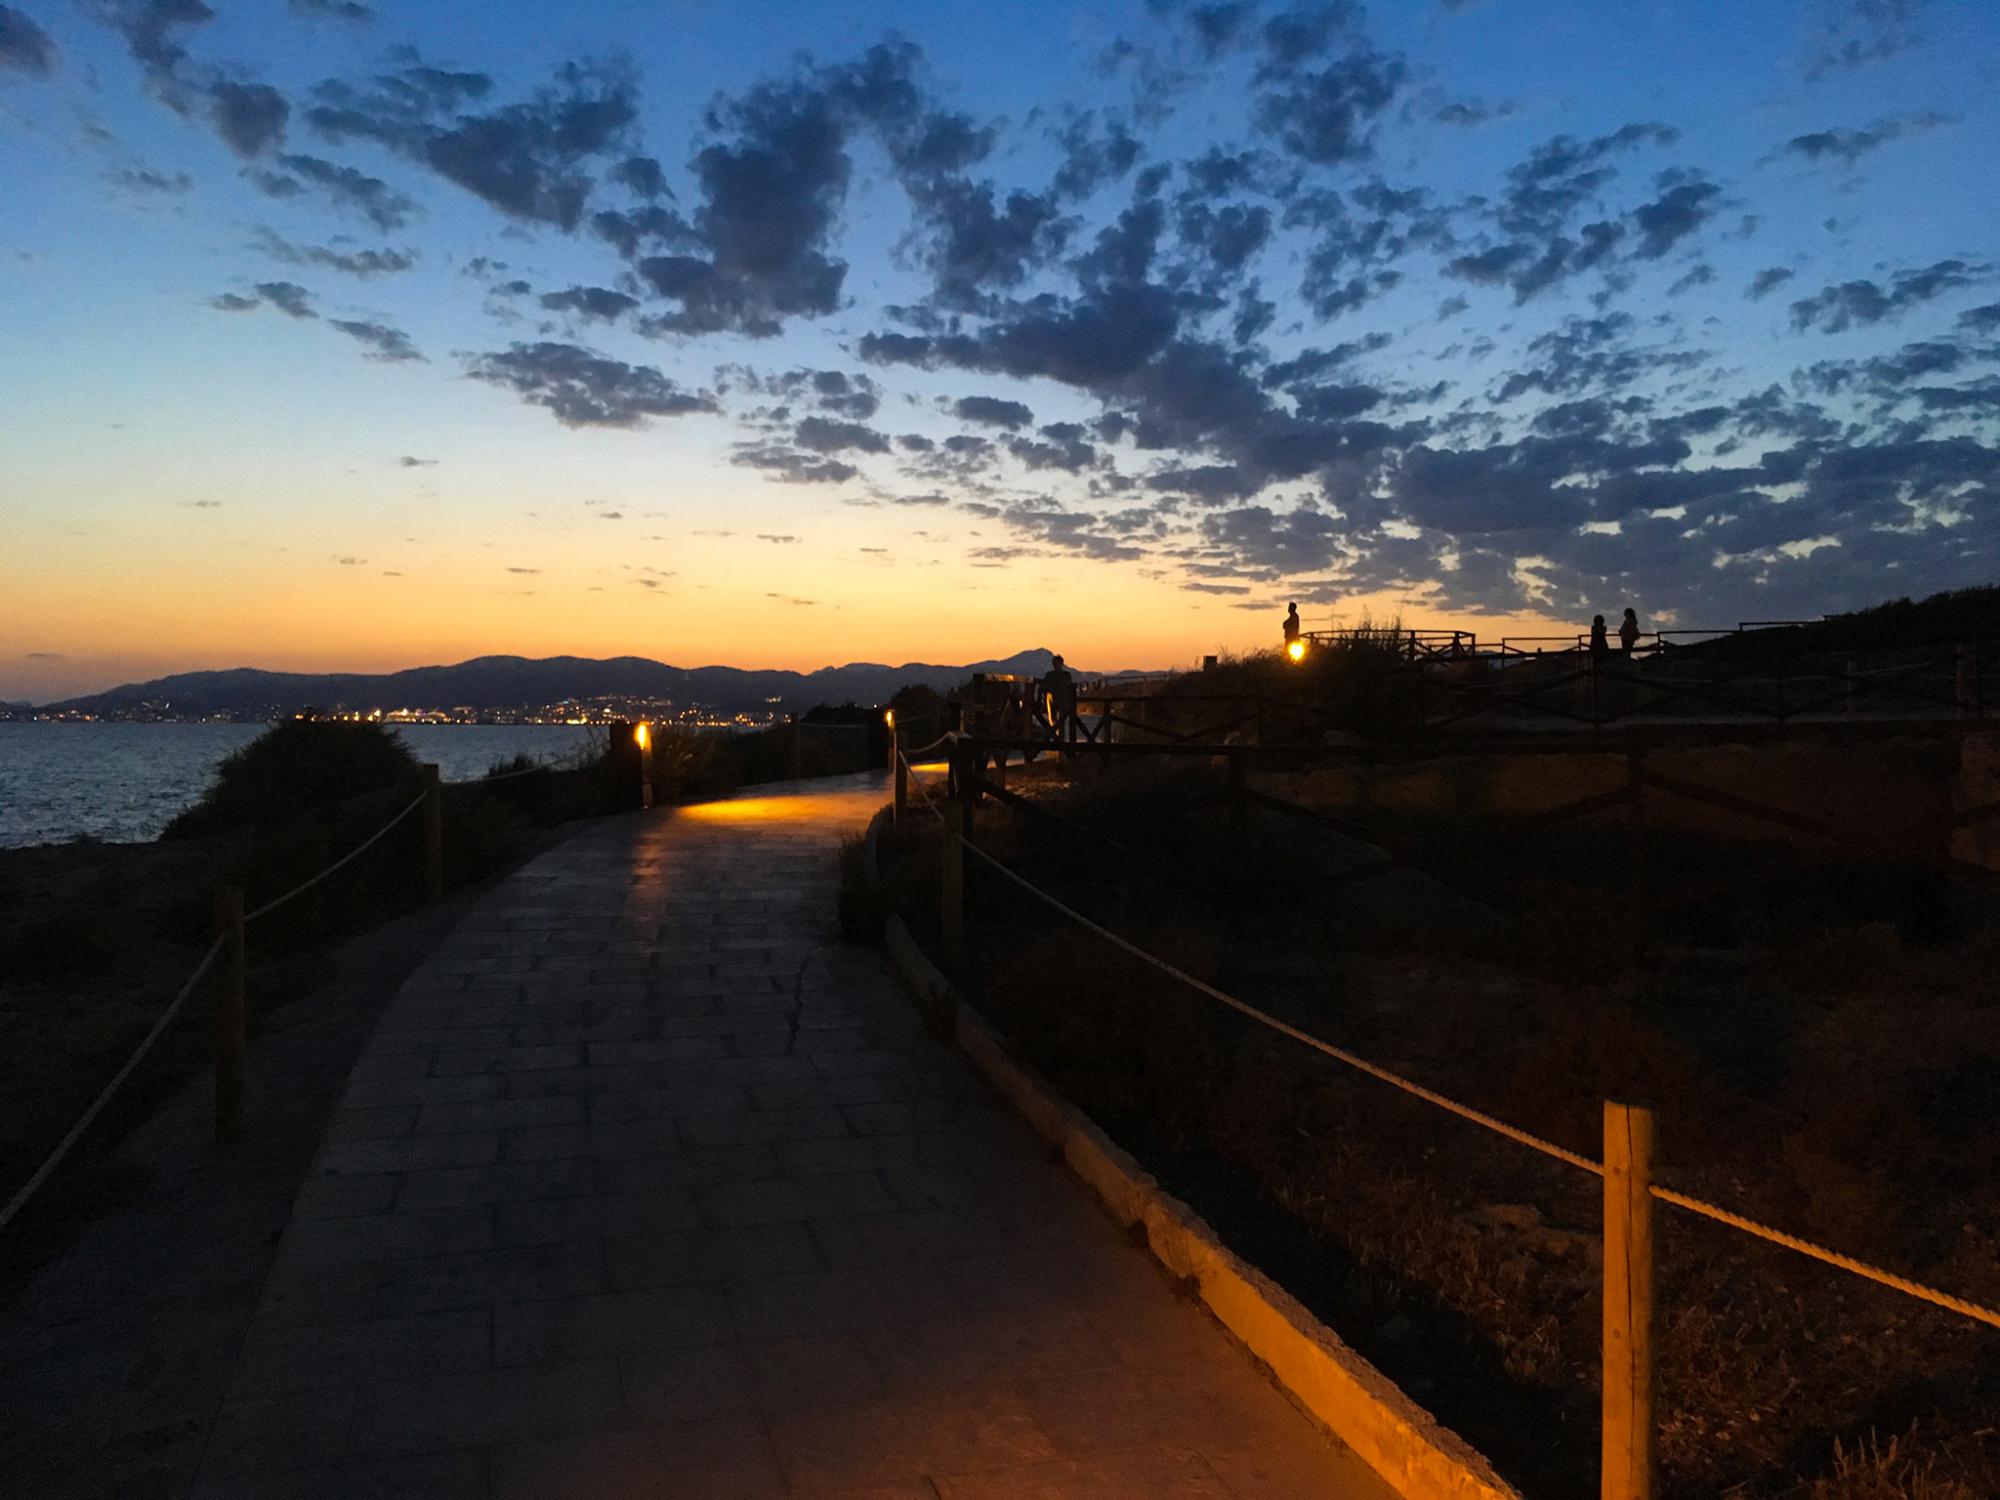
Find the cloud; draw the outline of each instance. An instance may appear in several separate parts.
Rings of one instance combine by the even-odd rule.
[[[779,444],[738,444],[731,461],[739,466],[759,469],[772,479],[787,483],[840,483],[855,478],[859,471],[847,462]]]
[[[539,300],[543,307],[554,311],[573,312],[587,320],[612,322],[641,305],[638,299],[617,291],[600,287],[574,286],[566,290],[542,295]]]
[[[1825,287],[1820,293],[1791,303],[1791,322],[1795,331],[1817,328],[1826,333],[1840,333],[1856,325],[1871,325],[1896,317],[1914,305],[1978,282],[1988,274],[1985,268],[1956,258],[1943,260],[1920,270],[1897,272],[1885,285],[1866,278]]]
[[[311,293],[296,283],[285,281],[260,282],[254,288],[262,299],[294,319],[313,319],[319,316],[311,304]]]
[[[1032,410],[1023,403],[986,396],[971,396],[956,400],[951,407],[952,413],[962,420],[1012,430],[1032,425],[1034,420]]]
[[[437,464],[439,460],[406,455],[398,458],[397,462],[398,466],[406,469],[433,466]]]
[[[263,305],[261,298],[226,292],[209,299],[209,305],[217,310],[229,312],[240,312],[253,310]]]
[[[1927,111],[1882,119],[1860,129],[1829,129],[1793,137],[1763,160],[1769,162],[1787,156],[1796,156],[1811,162],[1834,160],[1851,169],[1864,156],[1893,141],[1958,123],[1958,116]]]
[[[799,422],[793,432],[793,440],[798,447],[818,453],[857,451],[872,453],[888,453],[890,444],[885,436],[862,424],[810,415]]]
[[[511,574],[522,575],[539,575],[542,571],[540,567],[508,566],[505,570]]]
[[[376,321],[329,320],[329,326],[365,345],[367,358],[386,363],[425,362],[425,357],[417,350],[403,331]]]
[[[328,246],[294,244],[266,228],[259,230],[255,244],[273,258],[289,265],[320,267],[363,278],[406,271],[416,264],[416,252],[370,249],[346,250]]]
[[[1634,210],[1632,216],[1639,230],[1640,242],[1635,253],[1642,258],[1655,259],[1664,255],[1676,244],[1699,229],[1717,210],[1722,190],[1715,184],[1704,181],[1673,180],[1669,187],[1669,175],[1663,174],[1661,185],[1666,189],[1659,198]]]
[[[116,170],[108,174],[109,180],[117,185],[136,192],[159,194],[181,194],[191,191],[194,185],[192,177],[184,171],[165,173],[143,168],[130,167]]]
[[[361,566],[366,564],[367,559],[358,556],[348,555],[339,555],[332,558],[336,563],[343,566]]]
[[[620,155],[631,138],[637,113],[636,86],[628,68],[617,64],[570,62],[555,68],[552,81],[523,101],[480,112],[466,107],[490,95],[494,81],[483,73],[450,71],[428,66],[405,49],[406,65],[361,87],[332,79],[315,87],[305,119],[326,140],[371,140],[438,174],[511,218],[573,230],[579,225],[595,183],[591,168],[598,160]]]
[[[796,535],[784,534],[758,533],[756,539],[769,543],[783,545],[798,543],[799,539]]]
[[[0,5],[0,70],[11,69],[37,77],[48,77],[55,71],[59,58],[58,50],[52,38],[26,14],[10,6]]]
[[[419,211],[413,200],[391,188],[385,181],[350,167],[307,154],[289,154],[277,156],[274,168],[247,168],[246,175],[266,195],[284,200],[315,193],[337,208],[360,215],[386,232],[403,227]]]
[[[26,661],[47,662],[59,662],[68,659],[63,653],[48,651],[32,651],[23,653],[22,659]]]
[[[305,18],[335,20],[352,23],[366,23],[375,19],[377,12],[359,0],[289,0],[291,11]]]
[[[1794,278],[1796,272],[1790,267],[1769,267],[1756,272],[1745,294],[1752,300],[1759,300],[1780,285]]]
[[[626,364],[573,344],[548,342],[514,344],[506,351],[468,356],[465,364],[469,377],[512,390],[526,402],[549,409],[564,426],[633,429],[648,426],[648,419],[719,410],[712,394],[684,389],[653,367]]]
[[[1922,39],[1915,22],[1921,8],[1920,0],[1819,0],[1818,30],[1809,43],[1802,64],[1805,77],[1814,81],[1832,72],[1863,67],[1892,57],[1918,44]]]

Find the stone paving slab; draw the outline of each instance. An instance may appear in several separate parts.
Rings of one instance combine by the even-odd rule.
[[[881,804],[877,777],[758,790],[757,796],[606,822],[540,857],[489,891],[396,994],[356,1067],[291,1215],[203,1458],[194,1496],[629,1496],[1108,1500],[1126,1496],[1387,1500],[1381,1481],[1294,1408],[1202,1310],[1173,1295],[1152,1259],[1132,1247],[953,1051],[931,1042],[877,955],[838,943],[835,851]]]

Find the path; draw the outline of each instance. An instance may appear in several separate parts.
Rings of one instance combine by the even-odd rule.
[[[1201,1310],[1182,1300],[951,1050],[929,1042],[875,953],[840,946],[833,920],[836,846],[882,802],[880,779],[865,776],[605,823],[537,859],[491,891],[403,986],[359,1062],[287,1228],[204,1456],[196,1496],[447,1496],[924,1497],[928,1500],[1303,1496],[1385,1500],[1380,1482],[1297,1412]]]

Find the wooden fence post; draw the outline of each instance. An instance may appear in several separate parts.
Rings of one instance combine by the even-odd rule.
[[[947,974],[955,982],[962,980],[964,893],[964,850],[961,839],[970,835],[973,816],[975,761],[965,746],[955,746],[951,752],[961,811],[958,817],[947,815],[943,825],[940,927]]]
[[[892,741],[894,784],[892,826],[901,827],[904,823],[907,815],[908,795],[908,766],[902,755],[893,753],[895,748]]]
[[[1240,841],[1247,827],[1247,763],[1242,751],[1232,749],[1228,756],[1229,830],[1232,840]]]
[[[1601,1500],[1651,1500],[1654,1492],[1653,1345],[1654,1255],[1651,1183],[1655,1117],[1649,1108],[1608,1100],[1604,1107],[1604,1242]]]
[[[242,1132],[245,1042],[245,924],[243,891],[237,887],[219,887],[214,894],[214,926],[224,945],[218,955],[214,979],[213,1032],[215,1067],[215,1137],[220,1144],[237,1140]]]
[[[440,767],[433,762],[422,765],[424,796],[422,813],[423,821],[425,897],[427,904],[435,905],[442,900],[444,887],[442,839],[442,805]]]

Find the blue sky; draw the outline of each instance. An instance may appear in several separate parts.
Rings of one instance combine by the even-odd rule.
[[[969,659],[1044,643],[1106,668],[1263,643],[1288,597],[1316,621],[1386,615],[1523,631],[1635,603],[1649,620],[1701,625],[1820,612],[1993,579],[2000,331],[1991,162],[2000,131],[2000,11],[1972,0],[1790,0],[1583,6],[1544,0],[979,6],[363,4],[356,0],[22,0],[0,5],[0,434],[0,697],[47,698],[137,675],[200,666],[392,667],[495,650],[805,666],[846,659]]]

